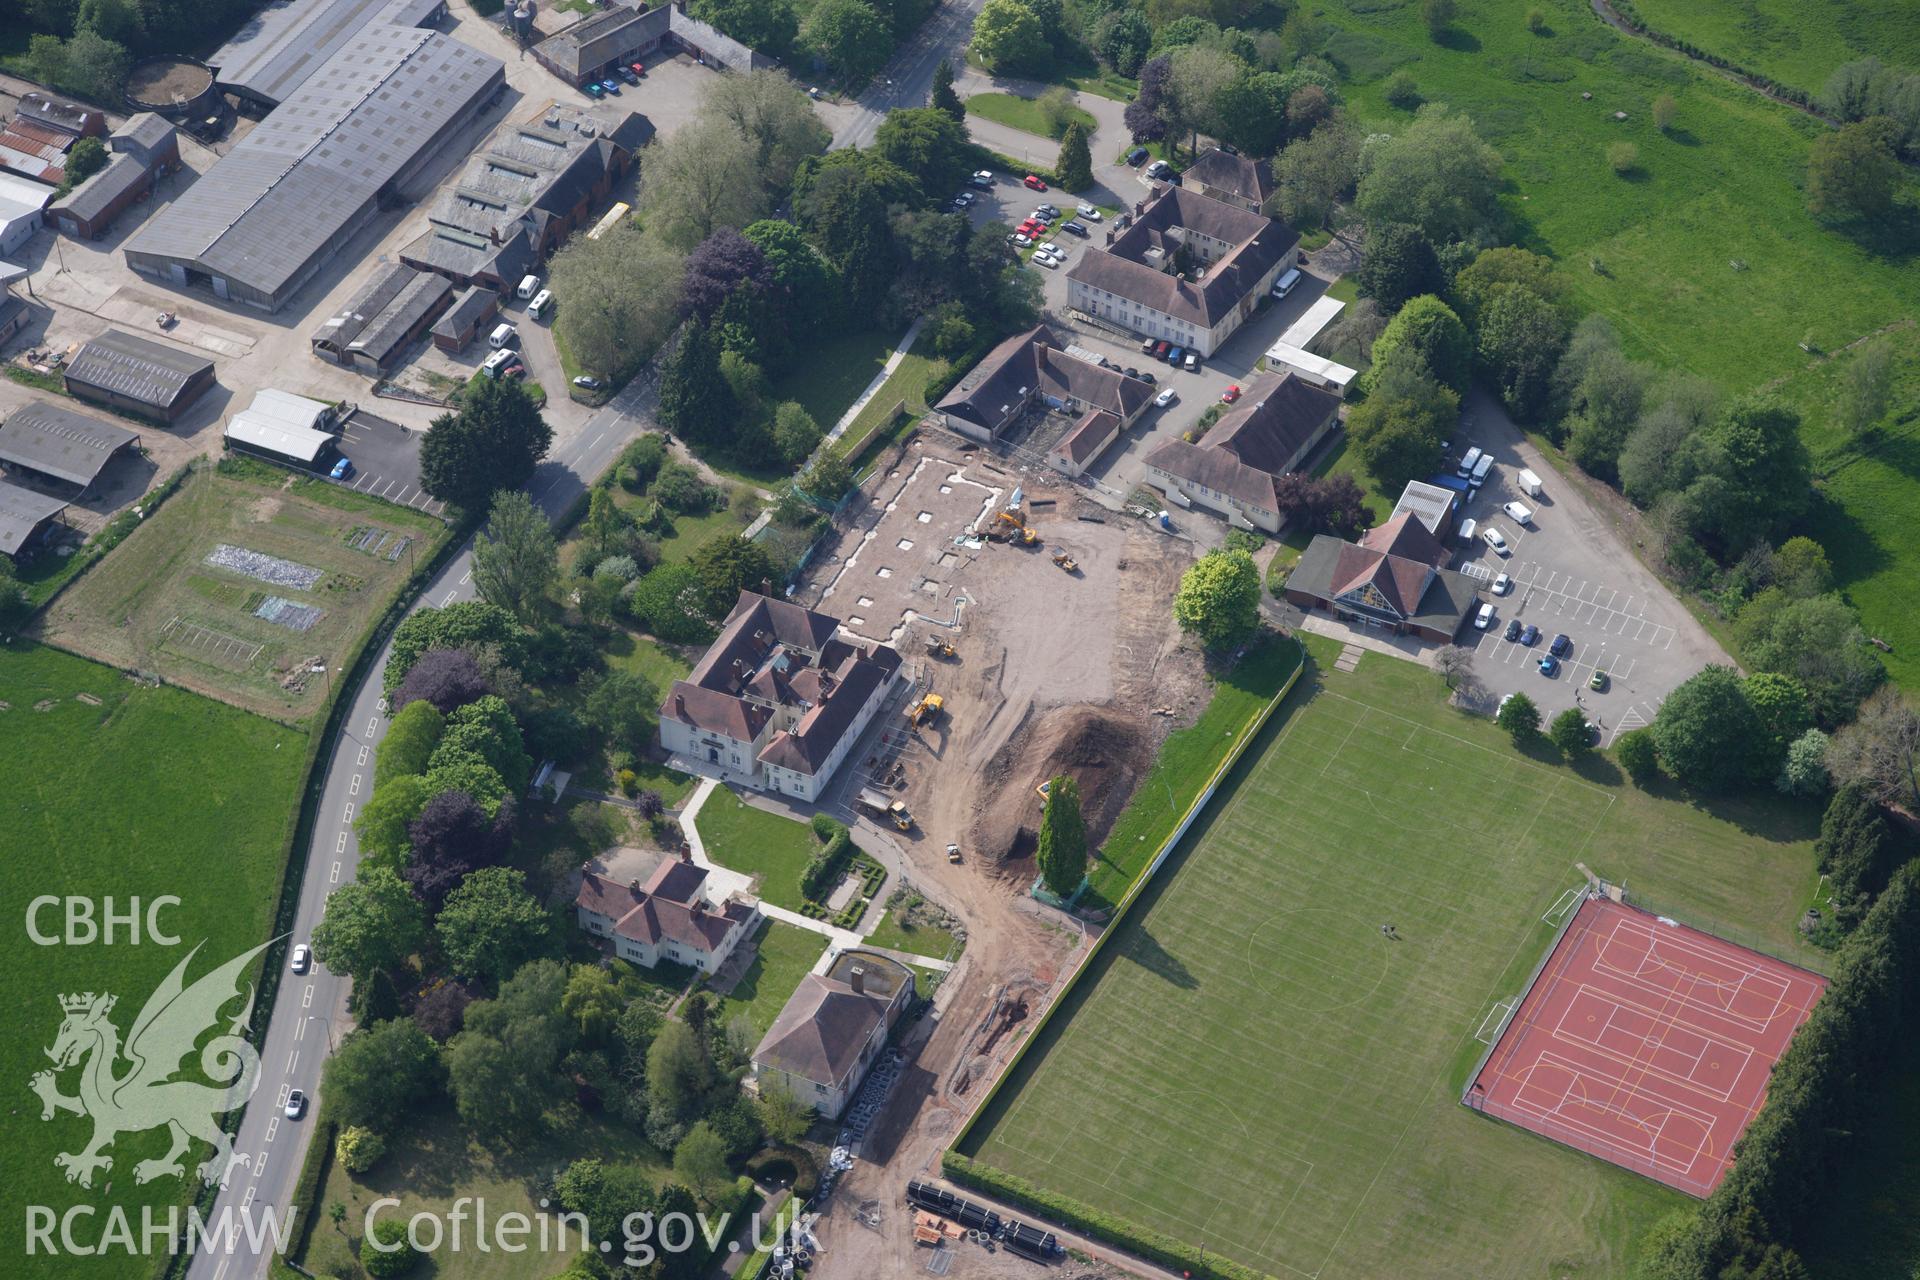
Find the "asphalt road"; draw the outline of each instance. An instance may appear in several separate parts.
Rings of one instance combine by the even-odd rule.
[[[935,70],[944,57],[958,74],[965,68],[964,49],[970,39],[973,23],[985,0],[943,0],[911,40],[902,45],[858,100],[859,112],[835,131],[830,148],[871,145],[887,111],[895,108],[927,106]]]
[[[285,974],[261,1055],[261,1081],[235,1140],[235,1151],[250,1156],[249,1167],[237,1168],[216,1202],[209,1220],[219,1223],[223,1209],[258,1220],[269,1205],[283,1223],[315,1121],[322,1064],[352,1025],[346,1011],[349,981],[316,965],[307,975]],[[312,839],[294,929],[295,942],[309,938],[332,890],[353,877],[359,859],[352,819],[371,791],[373,751],[387,723],[378,676],[388,654],[384,650],[366,682],[346,695],[350,709],[326,762],[326,782]],[[607,467],[625,444],[654,425],[638,408],[644,387],[636,381],[556,447],[553,455],[537,469],[527,488],[550,519],[565,511]],[[198,1253],[188,1270],[189,1280],[258,1280],[266,1275],[266,1259],[274,1250],[270,1235],[259,1249],[242,1237],[230,1249]],[[473,596],[470,543],[426,586],[416,605],[437,607]],[[289,1091],[298,1088],[311,1099],[304,1118],[289,1121],[282,1112]]]

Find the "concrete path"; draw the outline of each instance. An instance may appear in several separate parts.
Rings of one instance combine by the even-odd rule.
[[[828,442],[838,440],[898,367],[913,345],[923,326],[925,316],[916,317],[881,370],[856,399],[825,437]]]

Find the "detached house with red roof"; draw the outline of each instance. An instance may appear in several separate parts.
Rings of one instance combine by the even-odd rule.
[[[757,904],[732,896],[717,904],[707,897],[707,870],[676,858],[667,858],[646,882],[621,883],[591,872],[585,874],[575,900],[579,927],[591,934],[610,939],[619,958],[650,968],[664,961],[691,967],[710,974],[718,970],[744,938],[751,938],[761,919]]]
[[[888,646],[865,642],[841,632],[839,620],[788,602],[744,590],[717,639],[686,679],[672,686],[661,709],[660,739],[667,752],[747,785],[803,800],[816,800],[892,693],[901,670],[900,654]]]
[[[1325,535],[1315,536],[1289,577],[1284,592],[1287,601],[1307,609],[1324,609],[1345,621],[1442,643],[1450,642],[1478,603],[1474,579],[1441,567],[1449,555],[1416,511],[1402,510],[1382,525],[1363,534],[1356,543]]]

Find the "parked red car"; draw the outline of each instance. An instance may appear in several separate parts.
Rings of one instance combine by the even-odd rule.
[[[1237,401],[1242,394],[1239,386],[1234,384],[1225,389],[1221,395],[1221,403],[1226,404],[1231,404]]]
[[[1029,174],[1022,180],[1026,187],[1035,191],[1044,192],[1048,190],[1048,185],[1035,175]]]

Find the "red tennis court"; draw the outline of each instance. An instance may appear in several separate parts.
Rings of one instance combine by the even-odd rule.
[[[1583,901],[1468,1090],[1467,1105],[1699,1197],[1710,1194],[1727,1172],[1732,1147],[1763,1103],[1771,1068],[1826,987],[1825,978],[1602,896]]]

